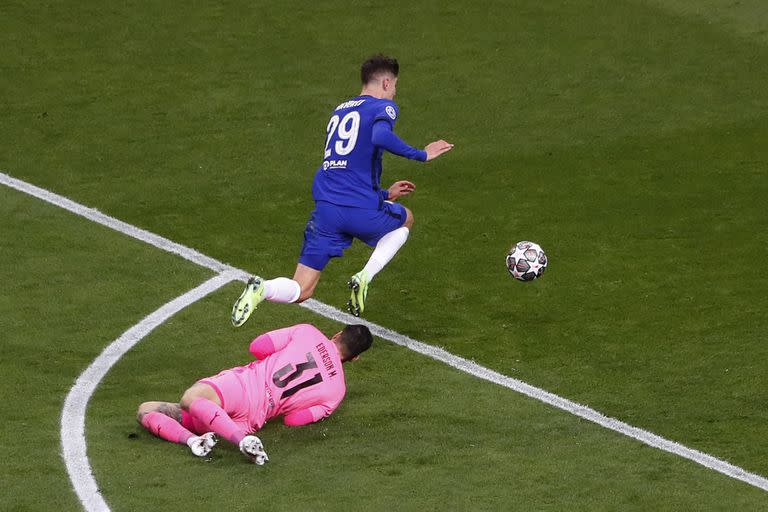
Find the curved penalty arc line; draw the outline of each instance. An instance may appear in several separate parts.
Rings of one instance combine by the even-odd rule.
[[[121,357],[157,327],[183,309],[239,277],[238,272],[224,272],[213,277],[196,287],[162,306],[125,332],[105,348],[101,353],[78,378],[66,397],[61,419],[61,443],[66,469],[75,491],[85,510],[92,512],[108,512],[110,508],[102,496],[92,472],[88,458],[85,431],[85,420],[88,403],[100,382]]]

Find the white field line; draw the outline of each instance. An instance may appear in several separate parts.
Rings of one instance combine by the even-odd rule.
[[[690,460],[715,471],[768,492],[768,479],[722,460],[604,415],[590,408],[481,366],[474,362],[454,355],[440,348],[428,345],[368,321],[357,318],[316,300],[310,299],[301,305],[324,317],[344,323],[364,323],[377,336],[432,358],[467,373],[513,390],[656,448]],[[202,266],[216,270],[212,265],[218,265],[234,273],[239,280],[245,280],[246,272],[226,265],[186,247],[112,218],[47,191],[0,173],[0,182],[21,191],[41,198],[55,205],[60,206],[80,215],[87,216],[82,212],[96,212],[96,216],[87,218],[162,249],[175,253]],[[154,243],[156,239],[163,241],[163,245]]]
[[[217,272],[237,271],[232,267],[200,253],[190,248],[171,241],[163,237],[124,222],[102,213],[95,209],[84,206],[69,199],[0,172],[0,183],[86,218],[92,221],[171,253],[175,254],[194,263]],[[243,280],[247,280],[247,274],[241,270]]]
[[[179,311],[237,278],[231,271],[217,275],[193,289],[165,304],[132,327],[107,346],[83,373],[78,378],[66,397],[61,418],[61,442],[64,461],[75,491],[85,509],[89,511],[106,512],[110,510],[99,490],[90,466],[86,450],[85,419],[88,402],[102,379],[119,359],[149,333]]]
[[[367,325],[374,335],[444,363],[458,370],[513,390],[611,430],[640,441],[645,444],[690,460],[708,468],[762,489],[768,492],[768,479],[748,471],[707,454],[685,446],[611,417],[606,416],[590,408],[513,378],[504,375],[471,361],[452,354],[441,348],[426,344],[373,323],[340,311],[323,303],[311,299],[305,303],[310,310],[328,318],[344,323],[361,323]]]

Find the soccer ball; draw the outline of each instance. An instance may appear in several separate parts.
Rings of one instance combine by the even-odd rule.
[[[531,281],[541,276],[547,267],[548,259],[544,251],[538,244],[528,241],[520,241],[512,247],[506,257],[507,268],[514,278],[521,281]]]

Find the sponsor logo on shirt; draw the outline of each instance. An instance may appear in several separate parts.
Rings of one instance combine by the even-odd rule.
[[[389,117],[393,120],[395,120],[397,115],[395,109],[391,105],[387,105],[389,106],[386,106],[385,111]]]
[[[325,170],[341,168],[347,168],[347,160],[325,160],[323,163],[323,169]]]

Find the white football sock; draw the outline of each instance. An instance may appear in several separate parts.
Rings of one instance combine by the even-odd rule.
[[[301,287],[297,281],[283,277],[272,279],[264,282],[264,298],[272,302],[291,303],[295,302],[299,297],[301,293]]]
[[[390,232],[380,239],[375,248],[369,260],[363,269],[367,274],[370,280],[387,265],[407,240],[409,235],[409,229],[403,226]]]

